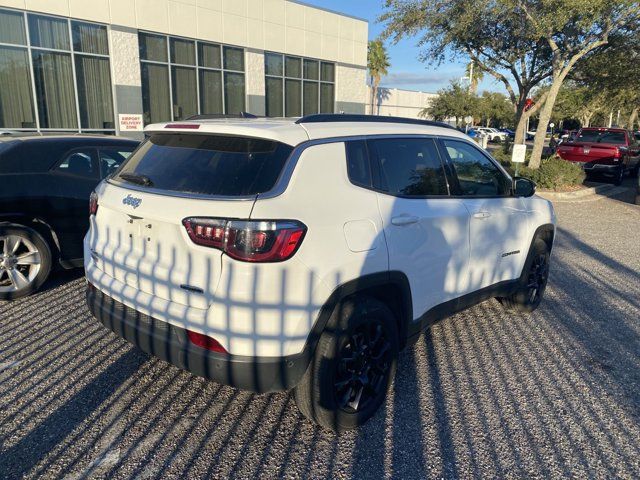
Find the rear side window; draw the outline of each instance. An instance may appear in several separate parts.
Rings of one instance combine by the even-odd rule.
[[[65,156],[61,163],[56,168],[57,172],[84,178],[94,178],[97,176],[95,170],[93,157],[95,153],[95,149],[91,148],[85,149],[78,149]]]
[[[118,174],[118,180],[129,181],[121,177],[131,178],[131,174],[145,179],[145,184],[152,188],[185,193],[224,196],[238,196],[253,195],[270,190],[275,184],[293,147],[275,141],[253,138],[195,134],[154,134],[126,162]]]
[[[370,164],[365,141],[348,141],[346,145],[347,164],[349,179],[353,184],[366,187],[371,187],[372,184]]]
[[[378,188],[393,195],[422,197],[427,196],[441,196],[448,195],[447,182],[443,166],[434,141],[430,139],[418,138],[410,139],[395,138],[371,140],[367,143],[369,151],[378,163],[380,171],[380,184]]]

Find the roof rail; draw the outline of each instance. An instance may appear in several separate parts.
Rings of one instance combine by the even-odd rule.
[[[296,124],[315,123],[348,122],[364,122],[387,123],[392,123],[415,124],[429,126],[433,126],[456,129],[454,127],[443,122],[426,120],[422,120],[413,118],[376,115],[354,114],[314,114],[301,117],[295,122]]]
[[[224,114],[218,113],[206,114],[202,114],[192,115],[184,120],[200,120],[215,119],[238,118],[255,119],[260,117],[253,114],[246,112],[240,112],[236,114]]]

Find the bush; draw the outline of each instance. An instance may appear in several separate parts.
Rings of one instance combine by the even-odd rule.
[[[582,184],[585,178],[585,174],[583,170],[580,166],[556,157],[550,157],[543,160],[539,169],[533,170],[526,167],[519,172],[520,175],[531,179],[541,188],[551,190],[557,190],[566,187],[578,185]]]
[[[533,180],[539,188],[551,190],[556,190],[571,186],[582,184],[585,178],[585,174],[581,167],[572,163],[553,156],[542,160],[541,165],[538,169],[531,169],[527,166],[530,159],[530,151],[526,152],[525,164],[521,164],[518,169],[518,175]],[[515,175],[515,165],[511,161],[511,154],[500,150],[495,150],[492,155],[512,176]]]

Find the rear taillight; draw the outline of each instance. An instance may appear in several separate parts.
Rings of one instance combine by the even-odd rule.
[[[96,215],[98,208],[98,196],[96,192],[95,191],[91,193],[89,201],[89,211],[90,215]]]
[[[615,146],[613,159],[619,160],[621,157],[621,152],[620,148],[616,147]]]
[[[220,353],[228,353],[224,347],[215,339],[206,335],[191,331],[187,329],[187,334],[189,341],[193,344],[197,346],[213,352]]]
[[[184,225],[191,240],[196,244],[219,249],[235,260],[250,262],[277,262],[286,260],[292,257],[300,246],[306,232],[306,228],[302,223],[295,221],[280,221],[227,220],[221,219],[197,217],[191,217],[183,220]]]

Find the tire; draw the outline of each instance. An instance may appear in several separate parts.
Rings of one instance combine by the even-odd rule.
[[[306,417],[324,428],[338,432],[355,428],[363,424],[374,415],[384,400],[395,374],[399,347],[398,329],[395,317],[386,305],[368,296],[357,296],[338,304],[320,338],[313,357],[301,381],[294,390],[294,397],[299,409]]]
[[[47,278],[50,272],[52,264],[52,256],[51,251],[45,239],[37,232],[31,228],[25,226],[13,224],[1,224],[0,229],[0,300],[12,300],[29,295],[39,289]]]
[[[624,165],[621,165],[615,175],[614,180],[614,185],[619,186],[623,183],[625,171]]]
[[[550,257],[547,245],[542,239],[538,238],[534,242],[532,256],[527,263],[524,284],[515,293],[508,297],[502,297],[498,299],[506,309],[526,313],[530,313],[537,309],[542,299],[547,284],[549,272],[549,261]]]

